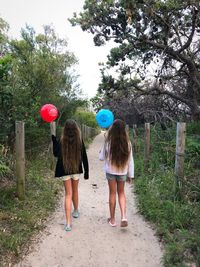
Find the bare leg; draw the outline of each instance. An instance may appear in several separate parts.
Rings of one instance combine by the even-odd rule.
[[[113,224],[115,224],[115,214],[116,202],[116,198],[117,184],[115,179],[113,180],[108,180],[109,190],[109,200],[110,216],[110,222]]]
[[[65,193],[65,200],[64,205],[65,203],[65,209],[66,219],[67,225],[71,225],[71,212],[72,196],[72,186],[71,179],[64,181]]]
[[[74,210],[76,210],[77,212],[78,208],[78,199],[79,201],[78,196],[78,188],[79,180],[73,180],[72,178],[72,200],[74,208]]]
[[[124,189],[125,183],[124,181],[117,181],[117,186],[118,198],[121,214],[121,219],[126,219],[126,198]]]

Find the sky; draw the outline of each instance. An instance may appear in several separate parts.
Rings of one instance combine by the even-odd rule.
[[[76,68],[77,74],[80,74],[78,81],[85,96],[89,98],[95,96],[100,80],[100,72],[98,63],[106,61],[108,53],[112,46],[111,44],[101,47],[95,47],[93,41],[93,35],[82,31],[79,26],[74,27],[68,22],[68,18],[72,18],[74,12],[78,13],[82,11],[84,0],[0,0],[0,16],[9,24],[10,28],[8,33],[11,38],[20,38],[20,34],[21,28],[24,28],[26,24],[33,27],[37,33],[42,32],[42,25],[52,25],[59,37],[64,38],[68,40],[68,47],[69,51],[73,52],[80,62]]]

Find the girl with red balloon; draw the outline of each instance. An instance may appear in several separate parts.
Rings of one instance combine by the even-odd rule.
[[[53,153],[57,160],[55,172],[55,177],[63,181],[65,190],[65,197],[64,201],[66,221],[65,228],[66,231],[71,231],[72,227],[71,208],[73,203],[74,211],[73,209],[72,215],[74,218],[78,218],[80,214],[78,206],[78,199],[79,201],[78,193],[79,175],[83,173],[83,166],[84,168],[84,179],[89,179],[89,171],[88,160],[86,151],[84,143],[81,137],[81,132],[77,124],[74,120],[67,120],[63,129],[61,136],[59,140],[57,140],[56,136],[52,135],[53,149]],[[42,118],[47,122],[51,122],[56,119],[58,114],[57,110],[54,106],[50,104],[46,104],[41,108],[40,113]]]
[[[78,207],[78,187],[80,174],[83,174],[83,168],[84,166],[84,179],[89,179],[89,171],[88,160],[84,143],[81,137],[81,133],[79,128],[77,124],[74,120],[67,120],[64,127],[60,140],[57,140],[55,136],[52,134],[53,148],[53,153],[56,158],[57,156],[57,162],[55,172],[55,176],[64,182],[65,194],[65,198],[64,202],[66,219],[65,231],[71,231],[72,226],[71,210],[72,202],[74,209],[72,215],[74,218],[78,218],[80,214]]]

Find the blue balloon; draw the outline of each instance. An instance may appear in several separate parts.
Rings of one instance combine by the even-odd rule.
[[[99,126],[103,128],[107,128],[113,123],[114,117],[113,113],[110,110],[106,109],[101,109],[96,115],[96,120]]]

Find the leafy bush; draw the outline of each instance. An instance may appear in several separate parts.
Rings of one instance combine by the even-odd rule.
[[[187,138],[186,149],[186,153],[191,159],[191,157],[195,157],[195,160],[200,160],[200,137],[199,139],[191,138],[193,137],[189,137]]]
[[[6,176],[11,173],[11,171],[9,167],[4,164],[2,164],[4,163],[0,161],[0,178]]]
[[[187,123],[187,134],[190,135],[197,135],[195,134],[200,135],[200,123],[198,122],[189,122],[191,123]]]
[[[10,152],[9,149],[8,149],[4,146],[0,144],[0,178],[7,178],[13,175],[12,172],[14,162],[13,164],[12,154],[11,156]]]
[[[73,117],[73,119],[75,119],[78,123],[87,125],[88,126],[93,128],[97,128],[98,126],[96,122],[95,114],[92,112],[79,108],[75,113]]]

